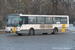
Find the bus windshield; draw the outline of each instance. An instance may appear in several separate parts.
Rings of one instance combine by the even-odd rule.
[[[19,22],[19,15],[9,15],[7,19],[7,27],[17,27]]]

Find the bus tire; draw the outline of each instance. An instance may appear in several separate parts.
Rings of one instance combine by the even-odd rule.
[[[58,32],[58,28],[54,28],[52,34],[56,34]]]
[[[29,31],[29,35],[34,35],[35,33],[34,29],[30,29]]]

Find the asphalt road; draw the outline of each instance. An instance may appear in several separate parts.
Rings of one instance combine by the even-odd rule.
[[[60,33],[53,35],[49,34],[51,35],[35,35],[31,36],[25,35],[19,36],[15,34],[0,34],[0,50],[75,50],[75,33],[74,32],[70,32],[68,33]]]

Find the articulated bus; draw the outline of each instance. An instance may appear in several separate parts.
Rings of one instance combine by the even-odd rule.
[[[32,35],[43,33],[49,33],[47,34],[51,33],[49,34],[54,34],[67,31],[68,29],[69,31],[69,16],[67,15],[33,15],[19,14],[10,14],[9,16],[8,14],[6,25],[5,27],[6,33],[15,33],[19,35],[25,34]]]

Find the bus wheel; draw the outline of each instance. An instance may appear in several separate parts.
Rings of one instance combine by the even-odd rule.
[[[58,29],[56,28],[54,28],[52,34],[56,34],[58,31]]]
[[[34,35],[35,31],[34,33],[34,29],[30,29],[29,31],[29,35]]]

